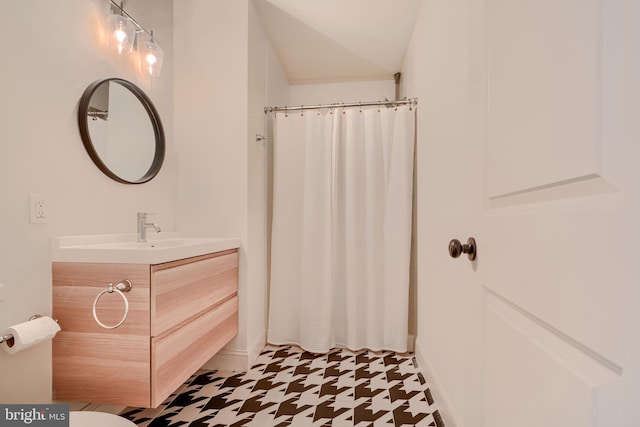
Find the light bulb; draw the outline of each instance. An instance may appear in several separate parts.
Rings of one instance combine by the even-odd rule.
[[[153,37],[153,32],[151,32],[150,39],[138,45],[140,53],[142,70],[155,77],[159,76],[162,66],[164,54],[161,46],[157,43]]]
[[[114,32],[114,36],[119,43],[121,44],[126,42],[128,38],[126,32],[120,28]]]
[[[128,38],[126,32],[121,29],[117,29],[113,34],[114,37],[117,42],[117,49],[119,54],[122,54],[125,49],[127,42]]]
[[[155,55],[151,53],[149,53],[145,56],[145,60],[147,65],[147,73],[153,76],[154,74],[154,66],[157,62],[157,59]]]

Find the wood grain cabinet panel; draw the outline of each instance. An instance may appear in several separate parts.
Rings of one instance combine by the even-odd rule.
[[[61,331],[53,341],[53,399],[76,402],[91,402],[139,407],[148,407],[150,402],[149,373],[151,369],[149,337],[119,334],[94,333]]]
[[[152,392],[152,406],[157,406],[171,393],[213,356],[228,342],[237,334],[238,325],[237,320],[238,306],[237,295],[189,322],[184,326],[168,334],[152,338]]]
[[[53,340],[53,396],[54,400],[77,401],[143,407],[156,407],[237,334],[238,316],[237,292],[238,280],[238,255],[235,249],[156,265],[130,264],[53,263],[53,316],[58,319],[62,329]],[[126,294],[129,304],[129,314],[122,326],[111,330],[100,327],[93,319],[92,306],[97,295],[110,284],[129,278],[134,288]],[[102,323],[116,324],[124,315],[124,304],[118,294],[104,294],[98,303],[96,312]]]
[[[237,292],[238,274],[238,254],[234,251],[201,257],[195,262],[177,262],[152,266],[153,292],[155,312],[152,324],[152,335],[156,336],[183,322],[194,314],[205,310],[214,304],[227,298]]]

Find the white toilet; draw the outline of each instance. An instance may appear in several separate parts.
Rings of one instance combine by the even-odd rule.
[[[90,411],[70,411],[69,416],[70,421],[69,426],[72,427],[135,427],[136,425],[131,421],[117,415],[102,412]]]

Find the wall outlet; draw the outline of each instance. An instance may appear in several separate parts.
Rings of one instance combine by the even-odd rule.
[[[46,199],[44,196],[40,195],[31,194],[29,197],[29,206],[30,204],[29,215],[30,223],[48,223],[48,215]]]

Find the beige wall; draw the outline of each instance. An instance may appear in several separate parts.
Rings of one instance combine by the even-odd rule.
[[[269,148],[255,141],[255,134],[266,134],[264,108],[268,101],[282,96],[283,82],[287,79],[270,49],[252,2],[248,0],[183,0],[174,9],[175,38],[175,113],[178,160],[178,194],[177,217],[178,229],[187,235],[217,237],[237,237],[241,238],[239,303],[240,311],[238,336],[206,366],[239,369],[248,367],[264,344],[266,327],[267,269],[267,211],[268,173],[266,161]]]
[[[271,44],[267,44],[267,106],[275,106],[290,105],[289,80]],[[270,278],[271,271],[270,267],[271,259],[271,231],[273,199],[273,159],[274,151],[272,114],[264,116],[265,120],[267,143],[266,141],[267,157],[267,203],[266,207],[267,211],[267,238],[266,242],[267,250],[267,287],[266,310],[265,314],[268,318],[268,310]]]
[[[395,98],[395,81],[391,75],[388,80],[377,80],[323,83],[309,84],[299,84],[290,86],[290,99],[291,105],[306,105],[359,102],[384,100],[386,98],[392,100]]]
[[[247,349],[249,353],[249,365],[253,362],[264,347],[266,340],[267,262],[267,163],[267,145],[256,141],[256,134],[265,136],[265,120],[264,107],[267,103],[267,38],[252,1],[248,1],[248,22],[248,112],[247,135],[247,168],[248,190],[246,195],[247,201],[247,249],[249,253],[248,276],[250,285],[247,297]]]
[[[2,60],[0,86],[0,273],[0,282],[5,285],[0,308],[0,329],[24,321],[36,313],[47,315],[51,313],[50,238],[56,236],[67,235],[135,232],[137,211],[156,212],[155,220],[166,230],[175,230],[176,176],[176,158],[174,152],[172,106],[172,2],[168,0],[138,0],[132,14],[146,27],[153,28],[165,51],[163,75],[155,79],[142,75],[130,58],[117,57],[107,50],[101,33],[108,8],[107,0],[88,0],[80,2],[55,2],[40,0],[24,0],[16,2],[0,2],[0,16],[4,16],[0,44]],[[153,100],[163,121],[168,144],[165,165],[156,179],[142,185],[126,185],[110,180],[95,167],[82,145],[77,124],[77,105],[84,90],[92,81],[110,77],[126,78],[140,86]],[[0,351],[0,403],[48,403],[51,398],[51,344],[45,343],[15,355]],[[28,199],[32,193],[46,196],[49,219],[48,224],[29,224]]]
[[[248,36],[247,1],[234,1],[186,0],[175,4],[174,12],[175,72],[174,94],[178,164],[178,193],[177,218],[178,229],[185,235],[211,237],[236,237],[241,239],[239,301],[239,334],[228,347],[240,351],[247,350],[247,258],[247,164],[248,52]]]

